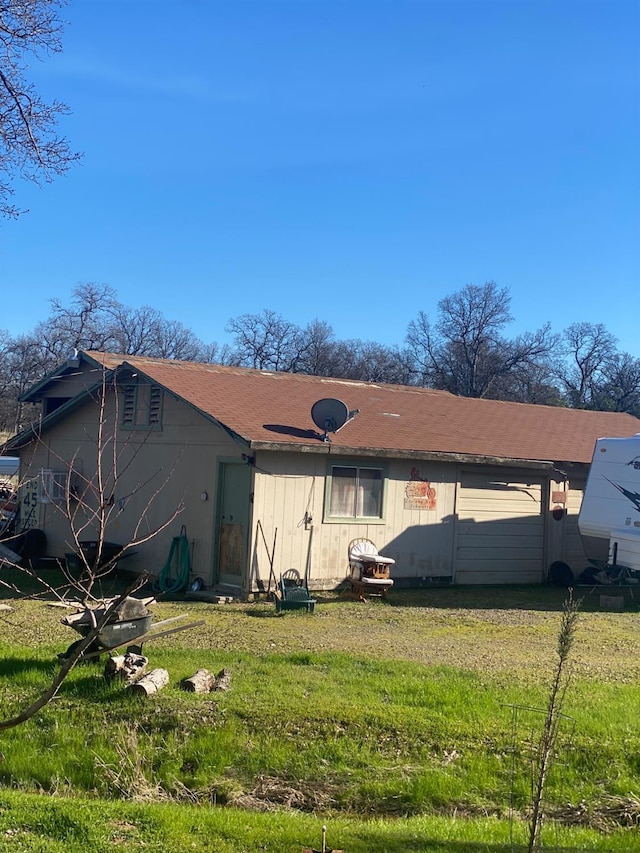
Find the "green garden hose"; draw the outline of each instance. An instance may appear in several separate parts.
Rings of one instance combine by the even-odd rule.
[[[186,590],[189,581],[190,571],[190,565],[189,544],[184,525],[179,536],[173,537],[167,560],[153,584],[154,590],[166,593],[172,593]]]

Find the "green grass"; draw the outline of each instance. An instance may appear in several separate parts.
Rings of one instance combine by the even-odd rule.
[[[508,850],[510,830],[521,845],[525,838],[522,818],[528,805],[530,748],[543,722],[537,710],[545,707],[562,601],[557,590],[443,590],[395,594],[391,603],[358,603],[329,597],[314,614],[288,613],[276,617],[272,606],[264,603],[219,606],[179,602],[156,605],[157,619],[187,611],[206,625],[146,646],[151,666],[168,668],[172,683],[155,697],[141,701],[102,677],[102,662],[77,666],[53,703],[28,724],[0,733],[1,828],[29,837],[42,820],[41,846],[14,849],[109,849],[115,835],[124,833],[126,850],[189,850],[192,838],[198,850],[294,850],[319,843],[319,827],[324,821],[340,835],[330,843],[348,850],[435,850],[450,853],[477,850]],[[640,618],[635,609],[618,615],[598,612],[592,599],[585,607],[575,651],[575,671],[565,705],[560,754],[549,781],[548,802],[553,821],[543,830],[543,842],[557,850],[636,850],[640,759],[638,659]],[[56,671],[56,654],[76,637],[59,623],[61,612],[40,602],[15,602],[15,611],[0,622],[0,716],[4,719],[29,704]],[[203,665],[214,672],[226,666],[232,673],[231,690],[203,696],[181,692],[178,682]],[[165,820],[172,825],[171,844],[159,846]],[[517,809],[515,821],[508,823],[510,802]],[[104,814],[93,829],[88,814]]]
[[[169,804],[118,803],[77,798],[47,798],[7,791],[0,794],[0,831],[8,849],[17,853],[105,853],[114,849],[148,853],[191,853],[195,850],[205,853],[299,853],[304,845],[320,848],[322,824],[327,825],[327,846],[353,853],[521,853],[525,850],[523,828],[511,829],[507,821],[490,818],[456,819],[451,817],[425,816],[396,821],[338,816],[327,819],[295,812],[248,813],[240,809]],[[612,832],[605,837],[593,831],[579,828],[548,827],[548,848],[560,853],[595,851],[602,853],[631,853],[639,849],[637,839],[628,832]]]

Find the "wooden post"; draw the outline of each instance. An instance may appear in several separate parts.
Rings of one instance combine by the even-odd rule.
[[[157,692],[169,683],[169,675],[167,669],[157,668],[149,672],[139,680],[129,686],[129,690],[134,693],[148,696]]]

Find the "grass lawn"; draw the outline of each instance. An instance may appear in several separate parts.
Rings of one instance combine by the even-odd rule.
[[[122,684],[103,679],[104,659],[76,667],[53,703],[27,724],[0,734],[0,833],[11,839],[11,850],[74,851],[130,850],[295,851],[320,844],[322,823],[327,825],[327,845],[350,852],[431,850],[446,853],[525,850],[531,758],[557,657],[555,652],[564,592],[551,587],[394,591],[387,602],[359,603],[337,595],[320,599],[313,616],[300,611],[280,614],[267,602],[217,605],[200,602],[159,602],[153,609],[156,620],[187,612],[205,625],[146,645],[151,667],[167,668],[171,684],[149,700],[130,696]],[[598,593],[583,600],[557,754],[549,780],[543,847],[550,850],[640,851],[640,803],[640,612],[632,600],[623,613],[600,612]],[[15,600],[0,621],[0,717],[7,718],[31,702],[57,669],[56,656],[77,637],[59,622],[64,612],[40,600]],[[206,695],[181,692],[178,682],[201,668],[231,670],[231,690]]]

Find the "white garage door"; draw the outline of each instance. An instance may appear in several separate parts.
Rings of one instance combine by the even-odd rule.
[[[534,583],[542,581],[544,562],[544,538],[543,491],[543,479],[531,480],[513,479],[501,472],[491,476],[484,473],[462,472],[457,502],[457,545],[455,582],[461,584]]]

